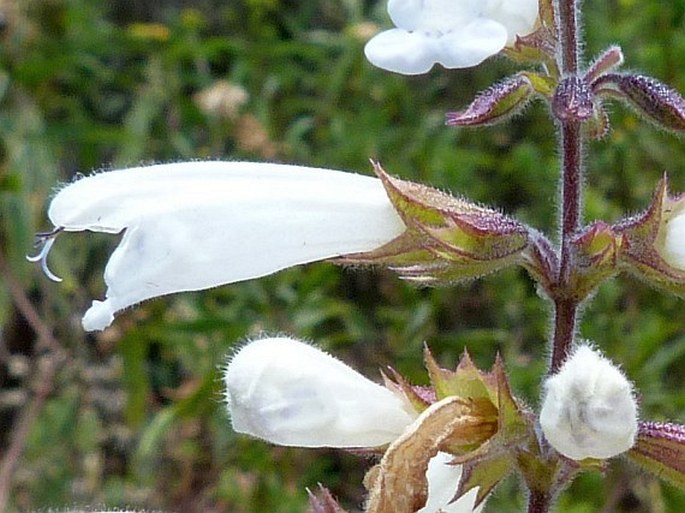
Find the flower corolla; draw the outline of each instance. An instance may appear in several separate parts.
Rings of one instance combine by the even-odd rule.
[[[428,483],[428,499],[424,507],[415,513],[478,513],[483,509],[484,503],[474,509],[474,505],[479,488],[474,488],[470,490],[456,501],[452,501],[463,472],[463,466],[450,464],[453,458],[449,453],[439,452],[429,462],[426,475]]]
[[[561,454],[571,459],[580,460],[587,458],[603,459],[613,457],[630,449],[634,444],[638,428],[637,407],[631,384],[618,367],[588,345],[580,345],[556,373],[545,381],[545,395],[540,415],[540,424],[547,440]]]
[[[57,232],[86,230],[116,234],[123,231],[123,236],[105,268],[106,300],[94,302],[81,323],[87,331],[101,330],[110,325],[116,312],[147,299],[176,292],[199,290],[267,275],[291,266],[375,249],[401,234],[405,229],[378,179],[351,173],[298,166],[242,162],[210,161],[158,165],[104,172],[78,180],[59,191],[50,204],[48,214]],[[45,262],[54,238],[49,238],[38,258]]]
[[[659,253],[666,263],[676,269],[681,271],[685,271],[685,209],[682,204],[678,203],[671,215],[665,218],[659,232],[657,243]]]
[[[369,380],[336,358],[310,345],[288,337],[272,337],[250,342],[237,351],[225,369],[226,401],[234,431],[257,437],[278,445],[308,447],[369,448],[387,445],[399,438],[420,417],[408,401],[393,391]],[[452,456],[439,451],[430,461],[427,469],[428,497],[425,505],[418,513],[477,513],[481,508],[474,509],[477,487],[453,502],[463,467],[450,464]]]
[[[227,403],[234,430],[281,445],[305,447],[372,447],[384,445],[396,439],[415,416],[410,407],[398,396],[390,390],[369,380],[336,358],[305,343],[285,337],[255,340],[238,351],[226,369],[225,378]]]
[[[373,65],[394,72],[409,75],[427,73],[436,62],[449,69],[471,67],[498,53],[505,47],[514,43],[517,35],[524,36],[534,32],[538,17],[538,0],[389,0],[387,10],[396,28],[382,32],[371,39],[365,47],[365,55]]]

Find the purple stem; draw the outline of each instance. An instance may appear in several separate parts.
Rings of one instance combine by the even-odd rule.
[[[557,0],[557,9],[558,35],[561,48],[561,64],[560,68],[564,75],[577,74],[579,66],[579,58],[580,48],[578,40],[578,11],[577,0]]]
[[[554,298],[555,308],[554,331],[550,373],[556,373],[567,357],[571,347],[576,329],[578,306],[578,300],[571,289],[570,277],[572,269],[570,240],[573,235],[580,227],[581,214],[582,176],[582,136],[580,122],[561,119],[562,168],[561,243],[560,265],[557,292]]]
[[[544,492],[536,490],[531,490],[528,501],[528,513],[549,513],[552,501],[549,493]]]
[[[582,135],[580,121],[557,116],[561,131],[562,163],[561,224],[561,238],[560,263],[557,291],[554,298],[555,310],[553,343],[550,373],[555,373],[563,363],[571,348],[576,328],[578,312],[578,302],[571,289],[570,277],[572,269],[570,240],[580,227],[581,218],[583,170]],[[560,44],[560,67],[564,77],[577,76],[579,69],[578,12],[577,0],[560,0],[556,2],[558,30],[558,36]]]
[[[554,326],[552,356],[549,373],[556,373],[564,362],[572,346],[577,324],[579,300],[574,293],[571,280],[573,268],[571,240],[581,226],[583,169],[583,138],[581,120],[578,115],[580,111],[576,108],[565,108],[558,111],[552,109],[561,133],[561,151],[562,155],[561,170],[561,205],[559,267],[553,294],[554,308]],[[554,4],[559,45],[559,67],[562,73],[561,81],[578,77],[579,73],[580,47],[578,35],[578,0],[556,0]],[[528,504],[528,513],[548,513],[552,505],[554,496],[562,482],[543,490],[531,486]],[[573,107],[572,103],[568,100],[564,100],[564,107]],[[576,97],[575,91],[570,91],[570,100]],[[569,80],[566,84],[577,84],[578,80]]]

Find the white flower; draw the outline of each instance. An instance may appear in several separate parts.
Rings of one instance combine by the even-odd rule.
[[[105,269],[106,301],[94,301],[81,322],[87,331],[100,330],[110,325],[116,312],[146,299],[176,292],[198,290],[263,276],[294,265],[375,249],[403,233],[404,226],[391,204],[380,181],[376,178],[336,171],[295,166],[241,162],[190,162],[127,169],[100,173],[77,181],[60,190],[51,203],[48,215],[59,231],[125,232]],[[37,258],[45,261],[53,239],[49,240]]]
[[[225,378],[228,406],[234,430],[281,445],[305,447],[372,447],[386,444],[397,438],[412,421],[415,416],[403,401],[390,390],[367,379],[337,359],[307,344],[288,338],[281,337],[258,340],[248,344],[238,351],[226,369]]]
[[[424,507],[415,513],[478,513],[483,509],[484,503],[474,509],[474,505],[479,488],[474,488],[470,490],[456,501],[452,502],[464,468],[460,465],[449,465],[453,458],[449,453],[439,452],[430,460],[426,476],[428,481],[428,499]]]
[[[546,392],[540,416],[541,427],[550,444],[563,455],[574,460],[589,458],[603,459],[612,457],[628,450],[633,446],[638,427],[637,420],[637,408],[631,384],[617,366],[587,345],[580,345],[556,374],[546,380],[545,387]]]
[[[665,218],[663,224],[660,228],[658,240],[657,244],[658,250],[663,259],[672,267],[681,271],[685,271],[685,212],[682,206],[678,204],[670,215]]]
[[[356,448],[376,447],[388,444],[400,437],[419,416],[408,403],[390,390],[371,381],[328,354],[300,341],[285,337],[260,339],[249,343],[238,351],[227,366],[224,377],[228,410],[234,430],[284,446]],[[472,490],[456,501],[452,501],[461,477],[462,466],[449,464],[452,458],[449,454],[440,452],[429,463],[426,475],[428,482],[428,500],[419,513],[477,513],[481,508],[473,508],[478,489]]]
[[[365,53],[369,61],[376,66],[394,72],[410,75],[426,73],[436,62],[449,69],[475,66],[487,58],[498,53],[506,46],[514,43],[517,35],[524,36],[535,30],[538,16],[538,0],[388,0],[388,12],[396,28],[378,34],[366,44]]]

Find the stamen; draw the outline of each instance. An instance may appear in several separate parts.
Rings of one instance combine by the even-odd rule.
[[[50,280],[61,283],[62,279],[53,273],[52,273],[47,264],[47,257],[57,237],[64,229],[62,226],[52,231],[48,232],[40,232],[36,234],[37,241],[35,246],[41,248],[36,256],[26,256],[26,259],[30,262],[40,262],[42,271]]]

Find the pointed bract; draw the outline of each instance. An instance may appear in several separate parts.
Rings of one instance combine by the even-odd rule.
[[[404,396],[417,412],[423,412],[428,406],[436,401],[436,396],[434,390],[430,387],[423,387],[412,385],[393,368],[388,368],[391,372],[394,381],[390,380],[383,372],[382,374],[386,388],[389,388]]]
[[[480,506],[499,483],[514,471],[515,467],[515,463],[511,454],[503,453],[491,453],[464,463],[464,468],[461,481],[455,495],[458,497],[476,490],[475,506]]]
[[[309,504],[308,513],[347,513],[337,502],[333,497],[328,489],[319,484],[319,489],[317,494],[312,493],[310,490],[307,490],[309,498]]]
[[[619,263],[622,268],[651,285],[660,287],[680,296],[685,296],[685,195],[671,196],[668,191],[668,181],[665,175],[657,188],[650,206],[644,213],[616,224],[613,229],[621,238],[619,256]]]

